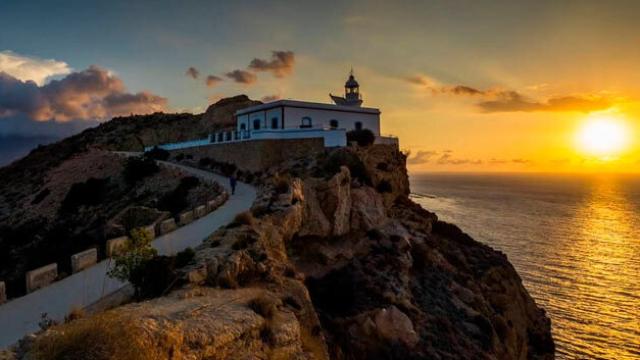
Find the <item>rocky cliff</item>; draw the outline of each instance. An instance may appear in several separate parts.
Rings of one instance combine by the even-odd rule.
[[[532,299],[505,255],[471,239],[455,226],[439,221],[436,215],[410,201],[404,154],[389,146],[378,146],[338,149],[324,154],[283,164],[266,174],[252,211],[238,216],[234,222],[214,233],[197,250],[193,261],[176,272],[179,280],[171,282],[165,296],[130,304],[54,327],[21,345],[20,358],[179,359],[553,359],[554,349],[549,320]]]

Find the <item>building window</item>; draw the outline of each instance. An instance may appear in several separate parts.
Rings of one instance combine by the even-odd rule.
[[[301,123],[300,128],[311,128],[312,126],[312,119],[309,117],[306,116],[301,119]]]
[[[338,120],[334,119],[333,119],[331,120],[330,121],[330,128],[332,129],[336,129],[338,128],[339,124]]]
[[[225,137],[226,139],[224,140],[229,141],[232,139],[232,133],[230,132],[226,132],[225,135],[226,133]]]
[[[221,132],[217,134],[218,142],[222,142],[223,140],[223,133]]]
[[[276,129],[280,126],[278,126],[279,120],[277,117],[273,117],[272,119],[271,117],[271,127],[272,129]]]
[[[362,127],[362,122],[359,122],[359,121],[355,123],[355,129],[358,130],[362,130],[363,126]]]
[[[260,128],[260,119],[256,119],[254,120],[253,121],[253,129],[255,130],[259,130]]]
[[[246,129],[246,124],[242,123],[240,126],[240,130],[242,131],[245,131]]]

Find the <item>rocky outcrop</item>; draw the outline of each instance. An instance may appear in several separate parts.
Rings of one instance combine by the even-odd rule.
[[[262,186],[252,212],[240,215],[228,226],[215,232],[197,249],[194,260],[180,271],[178,286],[168,296],[111,310],[109,314],[124,319],[122,327],[135,326],[148,352],[158,358],[202,359],[207,358],[316,359],[550,359],[555,355],[549,320],[528,294],[516,272],[503,254],[475,241],[452,225],[439,221],[437,217],[409,200],[404,156],[390,147],[375,147],[334,150],[344,152],[336,157],[326,154],[317,159],[307,159],[294,169],[298,177],[286,178],[282,166],[264,176],[273,179]],[[53,328],[38,338],[27,352],[37,350],[46,337],[65,336],[65,327]]]
[[[245,94],[232,97],[222,99],[211,105],[210,105],[202,116],[201,124],[208,129],[215,130],[223,128],[235,128],[236,124],[235,117],[235,111],[252,106],[262,104],[262,102],[249,99]]]

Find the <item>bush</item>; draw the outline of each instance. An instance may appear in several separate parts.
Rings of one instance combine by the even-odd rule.
[[[120,359],[137,360],[158,359],[160,355],[155,347],[149,347],[139,335],[140,330],[135,328],[127,319],[123,319],[110,312],[106,312],[89,318],[84,318],[54,327],[52,331],[47,332],[36,338],[29,350],[26,357],[32,359],[52,359],[79,360],[84,359],[101,360]]]
[[[130,232],[130,240],[127,245],[126,251],[114,258],[115,264],[113,268],[108,271],[108,276],[123,281],[128,281],[134,286],[137,296],[140,296],[142,288],[145,282],[145,268],[148,262],[157,255],[157,251],[151,247],[152,238],[148,232],[141,228],[136,228]]]
[[[187,198],[190,190],[196,187],[200,184],[200,180],[196,177],[190,176],[181,179],[180,184],[172,191],[164,195],[158,202],[158,208],[164,211],[168,211],[173,214],[177,214],[183,210],[188,206]]]
[[[153,175],[159,171],[159,167],[156,163],[152,158],[129,157],[125,165],[123,174],[125,179],[129,184],[133,184],[141,180],[146,177]]]
[[[234,219],[229,225],[229,227],[235,227],[243,225],[247,225],[252,226],[255,222],[255,218],[254,218],[252,213],[248,211],[246,211],[236,215]]]
[[[179,162],[183,160],[184,160],[185,157],[184,154],[181,153],[175,156],[175,160]]]
[[[156,146],[153,149],[145,153],[145,157],[156,160],[160,160],[165,161],[169,159],[170,155],[169,151],[160,148]]]
[[[66,195],[61,205],[61,211],[65,212],[72,211],[83,205],[88,206],[100,205],[106,196],[107,190],[107,186],[109,182],[109,178],[89,178],[87,181],[73,184]]]
[[[376,187],[376,190],[380,193],[391,193],[392,191],[392,187],[390,183],[386,180],[381,180]]]
[[[271,319],[275,313],[276,309],[277,301],[269,296],[262,294],[253,299],[248,303],[248,307],[252,309],[255,313],[267,319]]]
[[[356,142],[360,146],[368,146],[373,144],[375,140],[375,136],[371,130],[367,129],[363,129],[359,130],[352,130],[347,133],[347,143]]]
[[[278,176],[275,180],[274,191],[275,189],[276,194],[284,194],[289,192],[290,186],[289,182],[286,178]]]
[[[351,152],[342,149],[331,153],[324,163],[323,168],[324,171],[330,178],[340,171],[341,166],[346,166],[350,171],[352,178],[358,179],[362,184],[370,185],[371,183],[370,177],[363,162],[361,161],[359,157]]]
[[[384,162],[381,162],[377,164],[376,168],[379,170],[384,171],[388,171],[388,164]]]
[[[175,266],[176,268],[180,268],[185,266],[191,262],[194,259],[195,255],[195,251],[191,248],[189,247],[176,254],[175,259]]]

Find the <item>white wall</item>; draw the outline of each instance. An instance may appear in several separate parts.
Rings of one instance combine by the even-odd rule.
[[[285,129],[299,129],[302,122],[302,118],[306,116],[312,118],[312,128],[329,128],[331,119],[338,120],[338,129],[344,129],[348,131],[355,129],[356,122],[361,122],[364,128],[371,130],[376,136],[380,136],[380,118],[379,114],[362,113],[354,112],[336,111],[320,109],[311,109],[288,107],[284,107]]]

